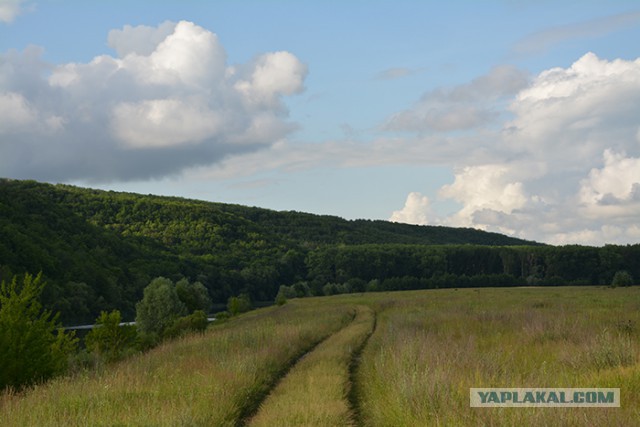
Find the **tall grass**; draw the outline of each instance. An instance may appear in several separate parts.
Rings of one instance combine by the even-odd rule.
[[[251,426],[277,426],[281,427],[292,426],[346,426],[354,424],[354,416],[348,398],[351,385],[349,368],[354,352],[358,350],[371,332],[374,324],[374,312],[366,306],[356,306],[356,315],[353,322],[321,343],[315,350],[305,356],[279,384],[262,404],[259,411],[249,424]]]
[[[376,312],[376,328],[364,348],[354,376],[359,422],[370,426],[563,425],[605,425],[628,426],[640,425],[640,287],[625,288],[566,287],[439,290],[352,295],[294,300],[285,305],[251,312],[210,329],[203,335],[184,338],[100,371],[87,372],[75,377],[58,379],[18,395],[0,394],[0,426],[47,426],[158,425],[221,426],[241,424],[271,390],[254,422],[259,425],[347,425],[354,421],[348,401],[350,361],[371,328],[372,312],[360,307],[354,321],[352,308],[364,304]],[[604,387],[621,389],[622,408],[469,408],[470,387]],[[272,391],[273,384],[288,370],[287,374]],[[313,347],[293,368],[293,362]]]
[[[393,304],[379,304],[378,327],[364,352],[358,376],[365,425],[640,425],[640,289],[569,288],[510,289],[448,290],[412,293],[411,297],[395,298]],[[469,408],[469,387],[612,387],[621,389],[622,408]]]
[[[328,306],[324,304],[298,304],[294,301],[286,306],[256,311],[214,327],[201,336],[191,336],[161,346],[144,355],[136,357],[99,372],[88,372],[75,377],[58,379],[19,395],[5,394],[0,397],[0,426],[86,426],[141,425],[168,426],[184,425],[195,426],[216,426],[235,425],[266,393],[276,379],[290,363],[318,342],[346,324],[353,317],[347,306]]]

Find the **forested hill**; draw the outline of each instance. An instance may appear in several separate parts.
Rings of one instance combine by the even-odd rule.
[[[550,247],[479,230],[410,225],[368,220],[349,221],[336,217],[294,212],[278,212],[265,209],[168,197],[101,191],[68,186],[0,179],[0,274],[4,280],[18,274],[43,272],[48,284],[43,297],[46,306],[60,312],[65,323],[92,321],[101,310],[119,308],[126,319],[131,319],[143,288],[155,277],[164,276],[176,281],[183,277],[203,282],[216,302],[225,302],[228,297],[244,292],[256,300],[273,300],[281,285],[293,286],[315,293],[363,289],[362,281],[372,282],[369,290],[400,289],[410,287],[450,286],[452,277],[507,273],[514,281],[533,276],[541,279],[561,276],[548,254],[559,252]],[[600,256],[596,248],[589,248],[596,255],[575,249],[569,259],[577,252],[583,261],[575,265],[566,280],[609,281],[615,270],[637,259],[635,253],[615,253],[611,265],[592,259]]]

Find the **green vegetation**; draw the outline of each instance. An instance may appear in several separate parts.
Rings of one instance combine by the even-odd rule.
[[[233,297],[229,298],[227,305],[227,309],[229,314],[233,316],[246,312],[252,309],[252,303],[249,294],[242,294],[237,297]]]
[[[187,312],[192,313],[199,310],[199,311],[208,312],[211,307],[212,301],[207,290],[201,282],[190,282],[184,278],[176,283],[176,293],[178,294],[178,298],[186,305]]]
[[[136,317],[136,303],[143,298],[143,290],[154,278],[164,277],[176,284],[176,291],[190,313],[197,308],[207,312],[209,297],[216,306],[226,304],[230,298],[246,293],[253,302],[274,301],[282,286],[295,291],[296,297],[370,291],[401,290],[460,287],[543,285],[611,285],[617,271],[627,271],[632,281],[640,279],[640,245],[593,247],[572,246],[552,247],[476,230],[401,224],[368,220],[347,221],[340,218],[183,199],[101,191],[26,181],[0,180],[0,278],[10,282],[14,275],[41,271],[48,284],[42,296],[42,303],[48,309],[61,313],[61,321],[66,325],[89,323],[102,312],[117,309],[126,321]]]
[[[347,426],[355,423],[355,415],[346,397],[351,390],[349,366],[355,352],[372,331],[374,324],[374,312],[366,306],[355,306],[354,321],[327,339],[300,361],[277,386],[263,403],[258,412],[249,422],[249,426]]]
[[[364,351],[358,377],[364,425],[638,425],[640,421],[640,358],[640,309],[640,289],[572,288],[467,289],[409,293],[402,297],[374,303],[378,316],[378,328]],[[612,387],[621,389],[622,408],[469,408],[469,387]]]
[[[0,424],[4,426],[45,425],[240,425],[277,419],[280,425],[433,425],[640,425],[640,288],[590,287],[478,288],[342,295],[319,298],[291,299],[287,304],[251,311],[208,328],[204,334],[192,335],[165,343],[147,353],[100,369],[54,380],[19,394],[5,392],[0,397]],[[469,387],[609,387],[621,389],[622,408],[469,408]]]
[[[129,325],[119,326],[122,321],[120,312],[114,309],[111,313],[103,312],[96,320],[94,328],[89,332],[85,338],[86,349],[107,362],[113,362],[121,359],[135,348],[137,335],[135,326]]]
[[[144,294],[143,298],[136,306],[137,311],[136,318],[136,325],[140,333],[154,337],[156,340],[162,337],[166,329],[174,323],[176,319],[187,314],[187,310],[186,306],[180,299],[176,290],[175,284],[169,279],[162,277],[157,277],[144,289]]]
[[[101,191],[26,181],[0,179],[0,278],[10,282],[14,275],[41,271],[48,284],[42,296],[43,306],[61,314],[61,321],[66,325],[90,323],[103,311],[119,310],[124,320],[133,320],[136,313],[136,303],[142,299],[144,289],[152,279],[161,276],[178,283],[183,279],[202,283],[215,304],[225,304],[229,298],[247,292],[253,301],[273,301],[281,285],[291,286],[308,279],[307,255],[325,245],[386,243],[405,244],[524,244],[528,242],[478,230],[437,227],[422,227],[378,221],[348,221],[335,217],[313,215],[295,212],[277,212],[263,209],[183,199]],[[321,286],[313,292],[321,294]]]
[[[617,272],[616,272],[612,280],[611,284],[613,287],[624,286],[631,286],[633,283],[633,279],[629,272],[625,271],[619,271]]]
[[[76,340],[72,334],[64,333],[59,327],[56,316],[43,309],[38,299],[45,285],[40,275],[35,278],[27,274],[20,284],[15,277],[10,283],[2,281],[0,288],[0,390],[7,388],[19,389],[25,386],[45,380],[66,371],[69,356],[75,349]]]
[[[101,370],[82,373],[73,377],[55,379],[24,394],[6,393],[0,396],[0,426],[82,425],[233,426],[254,410],[280,376],[301,356],[323,339],[341,328],[352,319],[352,311],[345,305],[326,304],[288,304],[282,307],[273,307],[247,313],[210,328],[204,335],[193,335],[163,344],[146,353]]]

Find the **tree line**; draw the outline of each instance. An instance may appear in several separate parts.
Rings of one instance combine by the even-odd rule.
[[[144,289],[157,277],[164,277],[175,283],[185,280],[200,283],[215,304],[224,305],[229,299],[243,294],[253,301],[273,301],[282,286],[293,287],[313,295],[341,292],[471,286],[610,284],[618,271],[626,271],[635,282],[640,278],[640,245],[594,247],[572,246],[554,247],[478,230],[422,226],[363,220],[349,221],[335,217],[293,212],[277,212],[265,209],[176,198],[102,191],[27,181],[0,180],[0,280],[22,279],[27,272],[41,272],[48,284],[41,296],[43,307],[60,313],[60,321],[67,325],[90,323],[102,312],[119,311],[126,321],[136,317],[136,303],[144,297]]]

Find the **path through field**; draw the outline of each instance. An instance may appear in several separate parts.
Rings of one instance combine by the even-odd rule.
[[[343,328],[326,339],[299,360],[274,388],[259,407],[257,414],[245,423],[250,426],[326,426],[333,425],[338,426],[359,425],[359,419],[357,398],[352,381],[359,356],[368,338],[372,333],[375,326],[375,313],[368,307],[360,305],[354,307],[355,313],[353,321]]]

